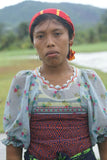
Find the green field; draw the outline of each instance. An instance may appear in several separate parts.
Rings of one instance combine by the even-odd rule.
[[[28,55],[32,55],[32,56],[36,54],[36,52],[33,48],[32,50],[24,50],[8,51],[4,51],[0,52],[0,132],[3,132],[3,120],[2,122],[3,116],[5,103],[6,99],[9,89],[12,79],[17,72],[21,70],[28,69],[34,69],[42,63],[38,60],[32,59],[27,59],[26,56]],[[107,89],[107,73],[104,73],[100,71],[96,70],[96,71],[103,81]],[[107,45],[104,44],[106,43],[102,43],[102,46],[101,44],[93,45],[88,45],[88,47],[96,48],[97,46],[96,52],[100,45],[100,49],[98,51],[105,46],[105,51],[107,51]],[[78,48],[78,50],[82,52],[85,51],[85,45],[80,46],[74,46],[74,47],[76,51],[76,47]],[[90,50],[86,50],[87,53]],[[22,56],[23,58],[20,57]],[[25,61],[24,59],[25,57]]]
[[[102,42],[98,43],[88,44],[76,45],[78,46],[74,45],[72,48],[78,53],[82,53],[80,52],[84,53],[87,52],[85,53],[90,52],[98,52],[107,51],[107,42]]]

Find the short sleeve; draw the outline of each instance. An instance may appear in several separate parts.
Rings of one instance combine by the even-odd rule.
[[[7,136],[7,138],[2,141],[5,145],[13,144],[13,146],[18,147],[22,147],[27,148],[29,143],[30,143],[30,133],[29,124],[31,108],[30,109],[28,104],[29,102],[29,94],[30,80],[32,75],[31,71],[21,71],[14,77],[10,88],[6,102],[4,114],[3,124],[5,132]]]
[[[107,92],[105,87],[102,81],[95,71],[89,70],[83,70],[82,73],[83,78],[84,76],[84,80],[87,85],[89,89],[88,104],[88,111],[89,127],[90,135],[92,142],[93,146],[94,145],[97,143],[103,142],[105,137],[107,137]]]

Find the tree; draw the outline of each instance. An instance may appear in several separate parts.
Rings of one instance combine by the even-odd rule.
[[[106,10],[102,17],[102,24],[107,27],[107,10]]]
[[[102,17],[101,23],[98,25],[98,34],[101,41],[107,41],[107,10],[106,10]]]
[[[0,50],[2,50],[9,47],[11,45],[13,45],[14,41],[15,43],[16,38],[15,34],[12,32],[10,32],[1,37]]]
[[[19,25],[17,30],[18,38],[21,40],[28,36],[28,24],[24,22]]]
[[[5,25],[2,23],[0,23],[0,40],[3,34],[5,29]]]

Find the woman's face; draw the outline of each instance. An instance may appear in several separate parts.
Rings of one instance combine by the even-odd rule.
[[[43,64],[50,66],[54,66],[59,65],[67,60],[67,58],[66,58],[69,51],[69,46],[71,42],[71,40],[69,38],[68,31],[61,23],[54,19],[50,20],[47,20],[42,22],[34,28],[33,37],[33,42],[34,46],[36,49],[38,53],[41,60],[42,60]]]

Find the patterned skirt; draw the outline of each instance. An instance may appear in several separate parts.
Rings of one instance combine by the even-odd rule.
[[[96,158],[92,149],[90,148],[89,148],[83,152],[77,154],[72,157],[70,157],[64,153],[60,152],[57,152],[56,154],[56,158],[53,160],[96,160]],[[25,151],[24,160],[40,160],[38,159],[32,155],[29,155],[28,150],[26,153]]]

